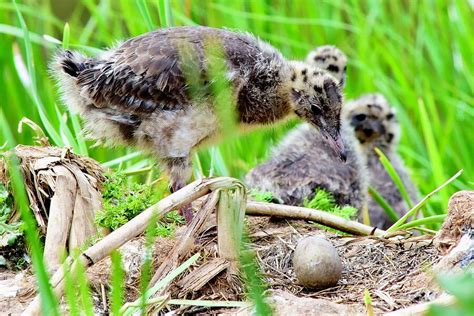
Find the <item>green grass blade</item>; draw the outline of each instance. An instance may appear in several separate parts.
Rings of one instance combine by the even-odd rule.
[[[149,9],[148,8],[147,2],[144,0],[136,0],[136,5],[137,5],[147,27],[149,31],[154,30],[156,27],[152,20]]]
[[[24,226],[25,235],[31,254],[32,261],[38,285],[38,289],[41,300],[42,311],[47,315],[59,315],[58,304],[57,300],[53,292],[49,281],[49,277],[43,259],[43,248],[41,244],[36,222],[29,207],[29,202],[25,188],[23,176],[20,170],[19,162],[16,156],[11,155],[7,157],[7,167],[11,182],[15,204],[20,211]],[[9,145],[13,146],[15,142],[12,132],[9,130],[7,125],[1,124],[1,130],[4,136],[8,141]],[[3,111],[0,107],[0,122],[5,120]]]
[[[386,156],[380,149],[376,148],[375,149],[375,150],[379,157],[380,161],[391,178],[394,182],[401,195],[410,209],[411,208],[413,207],[413,203],[411,200],[403,182],[393,166],[389,160]]]
[[[54,141],[56,145],[62,146],[63,144],[62,140],[60,136],[56,131],[53,125],[49,120],[46,115],[44,107],[41,102],[38,95],[36,81],[36,77],[35,68],[33,62],[33,58],[32,47],[29,35],[29,31],[26,24],[20,11],[16,5],[16,1],[13,0],[16,10],[17,16],[24,34],[24,42],[26,54],[26,59],[28,72],[30,81],[29,86],[25,86],[25,88],[31,95],[34,102],[37,107],[41,120],[45,127],[48,133]]]
[[[64,49],[68,49],[69,48],[70,38],[70,30],[69,23],[65,23],[64,25],[63,34],[62,46]]]
[[[74,278],[78,284],[79,292],[79,297],[82,304],[81,305],[84,315],[89,316],[94,316],[94,306],[92,298],[92,293],[91,293],[89,284],[85,268],[83,264],[82,260],[75,260],[77,267],[74,272],[75,272]]]
[[[25,38],[25,34],[22,29],[15,26],[10,25],[0,24],[0,34],[9,35],[17,37],[23,39]],[[28,35],[29,37],[30,42],[41,45],[47,48],[51,48],[56,46],[52,43],[49,41],[42,36],[38,34],[30,32]]]
[[[72,316],[80,315],[80,311],[78,297],[77,285],[74,281],[73,277],[71,275],[71,266],[69,261],[65,260],[63,264],[64,276],[64,289],[66,302],[69,309],[69,314]]]
[[[151,288],[149,289],[143,294],[134,302],[128,305],[128,307],[126,303],[121,309],[121,313],[126,316],[127,315],[132,315],[136,310],[135,306],[145,297],[145,302],[149,299],[162,288],[168,284],[176,278],[180,274],[190,267],[190,266],[196,262],[200,255],[201,254],[197,253],[187,260],[177,268],[171,272],[164,278],[158,282]]]
[[[112,263],[111,279],[110,307],[111,314],[117,316],[121,315],[120,313],[120,309],[123,304],[124,300],[125,280],[125,275],[124,271],[122,267],[121,256],[120,252],[114,251],[111,255],[111,265]]]
[[[255,261],[255,255],[248,249],[244,249],[246,248],[244,243],[242,243],[243,250],[241,251],[240,260],[240,265],[244,282],[245,287],[245,291],[250,299],[254,305],[255,315],[272,315],[271,309],[267,302],[265,301],[265,297],[264,293],[266,289],[266,284],[265,284],[258,268],[258,265]]]
[[[158,0],[158,8],[160,23],[161,27],[169,27],[173,26],[173,22],[172,13],[170,5],[169,0]]]
[[[104,167],[108,167],[108,168],[117,166],[122,164],[133,159],[141,156],[143,152],[137,151],[134,152],[130,153],[123,156],[106,162],[102,164]]]
[[[435,215],[418,219],[413,220],[407,223],[400,226],[399,225],[399,229],[405,229],[417,227],[425,225],[434,224],[438,224],[444,222],[445,217],[446,219],[447,214],[442,214],[440,215]]]
[[[144,257],[141,269],[140,282],[140,293],[142,293],[139,306],[141,315],[145,315],[147,306],[147,298],[145,294],[149,286],[151,279],[151,270],[153,251],[153,245],[156,238],[155,230],[156,231],[157,216],[155,214],[149,222],[146,232]]]
[[[403,216],[389,228],[385,231],[389,232],[397,230],[401,225],[405,223],[408,218],[414,214],[425,205],[428,200],[435,194],[446,186],[453,181],[462,174],[463,170],[460,170],[453,176],[427,195],[411,209]]]
[[[444,169],[442,160],[442,153],[439,149],[435,138],[433,134],[433,130],[432,121],[428,114],[426,110],[425,104],[421,98],[418,101],[420,111],[421,125],[423,134],[431,164],[433,173],[433,179],[437,182],[441,182],[445,178],[444,173]],[[447,200],[448,196],[444,196],[443,200]],[[441,195],[445,195],[444,191]]]
[[[391,221],[396,222],[399,218],[399,216],[395,211],[383,197],[384,196],[380,195],[374,187],[370,186],[369,185],[368,191],[370,195],[382,208],[388,216],[389,217]]]

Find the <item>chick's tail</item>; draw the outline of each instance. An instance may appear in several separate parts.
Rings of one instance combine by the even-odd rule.
[[[67,50],[61,50],[56,53],[50,64],[50,73],[55,80],[59,89],[63,101],[73,113],[83,114],[87,111],[88,105],[93,103],[89,97],[87,87],[80,83],[81,77],[83,77],[85,71],[90,71],[94,64],[94,59],[90,58],[79,53]]]
[[[57,53],[53,60],[52,65],[52,69],[54,73],[58,75],[58,72],[68,75],[72,77],[77,78],[81,72],[88,68],[86,63],[89,58],[77,52],[73,52],[68,50],[64,50]]]

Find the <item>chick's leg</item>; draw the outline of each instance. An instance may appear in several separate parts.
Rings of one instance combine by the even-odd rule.
[[[176,192],[185,186],[187,181],[191,175],[192,171],[191,163],[188,156],[186,157],[172,157],[164,159],[166,169],[167,169],[170,179],[170,188],[172,193]],[[187,224],[189,224],[193,217],[192,211],[191,204],[181,207],[179,211],[180,215],[184,216]]]

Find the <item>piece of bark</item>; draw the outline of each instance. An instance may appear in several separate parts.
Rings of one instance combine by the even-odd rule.
[[[198,268],[194,270],[189,274],[178,282],[176,285],[181,288],[181,290],[178,296],[181,297],[190,292],[198,291],[217,275],[228,268],[230,264],[228,260],[221,258],[216,258],[211,261],[204,264]]]
[[[72,222],[69,241],[69,248],[70,250],[81,247],[91,238],[97,235],[97,228],[94,222],[96,212],[102,208],[101,202],[102,198],[101,194],[94,188],[84,174],[75,166],[68,166],[68,168],[73,173],[77,183],[77,190],[78,190],[75,201]]]
[[[61,262],[61,253],[66,251],[66,243],[68,239],[73,215],[74,204],[76,197],[76,182],[74,177],[69,170],[62,166],[57,166],[53,168],[56,175],[55,193],[51,200],[49,218],[45,243],[43,259],[49,270],[54,272]]]
[[[218,235],[218,246],[219,256],[232,262],[233,264],[233,268],[237,268],[236,263],[239,259],[240,249],[243,230],[243,226],[247,200],[245,186],[241,185],[234,188],[221,190],[219,193],[219,201],[217,209]]]

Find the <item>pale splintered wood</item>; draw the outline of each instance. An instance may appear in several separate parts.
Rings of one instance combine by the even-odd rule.
[[[243,184],[237,183],[234,188],[228,188],[220,190],[219,195],[219,201],[217,211],[218,233],[218,246],[219,256],[224,259],[235,262],[239,260],[240,247],[241,243],[246,204],[246,190]]]
[[[247,204],[247,209],[246,213],[250,215],[271,216],[275,216],[296,219],[310,220],[323,225],[340,230],[341,231],[357,235],[367,235],[382,236],[387,232],[355,221],[346,220],[330,213],[313,209],[301,207],[276,204],[261,202],[249,201]]]
[[[93,179],[88,179],[84,173],[76,166],[70,165],[68,167],[74,175],[77,182],[77,192],[74,207],[71,229],[69,240],[69,249],[72,250],[83,246],[91,238],[95,237],[97,234],[97,228],[94,222],[96,212],[102,208],[102,202],[101,204],[102,197],[99,191],[94,188],[91,184]]]
[[[61,253],[66,251],[65,247],[68,239],[76,196],[76,181],[73,174],[69,170],[63,166],[56,166],[52,169],[56,175],[55,188],[55,192],[51,200],[49,211],[49,217],[43,258],[48,270],[53,271],[58,267],[61,262]]]
[[[230,178],[219,177],[217,178],[205,179],[196,181],[163,199],[156,204],[147,209],[124,225],[111,233],[85,251],[74,261],[70,258],[66,259],[72,262],[70,270],[73,274],[80,261],[87,268],[109,255],[113,250],[117,249],[126,242],[144,232],[151,219],[155,218],[158,220],[166,213],[174,209],[179,208],[207,194],[211,191],[227,187],[233,187],[240,181]],[[64,269],[62,265],[56,272],[51,279],[51,284],[57,297],[62,297],[64,290]],[[41,311],[40,298],[38,294],[22,314],[23,315],[40,315]]]
[[[194,292],[200,290],[204,286],[211,280],[220,273],[231,266],[228,260],[221,258],[216,258],[211,261],[204,264],[198,268],[194,270],[176,284],[182,289],[179,296],[183,296],[184,294]]]

